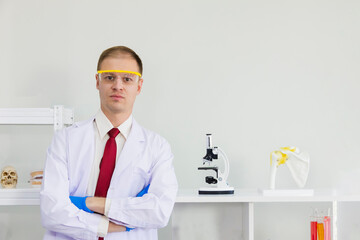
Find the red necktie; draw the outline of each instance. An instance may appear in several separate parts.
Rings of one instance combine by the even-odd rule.
[[[100,170],[96,188],[95,192],[95,196],[98,197],[105,197],[107,196],[107,192],[110,184],[116,161],[116,154],[117,148],[115,138],[120,132],[117,128],[113,128],[107,133],[110,137],[107,141],[105,147],[103,157],[99,166]],[[98,240],[103,240],[103,238],[99,236]]]
[[[117,148],[115,138],[120,132],[117,128],[113,128],[107,133],[110,137],[107,141],[104,152],[103,157],[100,164],[100,171],[99,175],[95,192],[95,196],[98,197],[105,197],[107,196],[107,192],[110,184],[116,161],[116,154]]]

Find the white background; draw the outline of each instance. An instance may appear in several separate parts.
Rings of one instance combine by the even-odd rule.
[[[360,2],[355,0],[335,0],[271,1],[263,0],[211,1],[199,0],[167,1],[163,0],[147,1],[96,1],[0,0],[0,108],[23,107],[50,107],[59,103],[74,109],[76,121],[84,120],[95,114],[100,105],[94,79],[98,57],[104,49],[117,45],[125,45],[135,50],[144,62],[144,86],[135,106],[134,116],[140,124],[163,135],[171,144],[175,156],[174,163],[180,188],[196,188],[203,185],[204,173],[197,170],[205,151],[205,133],[213,133],[213,144],[220,147],[228,154],[231,166],[229,184],[237,188],[264,188],[268,187],[269,153],[281,146],[296,146],[310,154],[311,166],[306,188],[334,188],[354,169],[359,168],[360,118],[359,100],[360,74]],[[10,164],[18,169],[21,184],[26,184],[28,172],[41,168],[45,160],[45,153],[52,136],[51,127],[0,126],[0,167]],[[35,208],[23,208],[25,212],[35,216],[29,226],[27,218],[17,217],[13,208],[0,207],[0,238],[19,239],[31,229],[34,236],[41,236],[40,218]],[[285,166],[279,169],[277,187],[282,188],[296,188]],[[280,238],[285,234],[271,233],[271,229],[261,230],[262,222],[254,235],[256,239]],[[272,207],[261,205],[261,209],[271,208],[270,214],[285,214],[287,210],[277,206],[275,213]],[[303,230],[298,239],[308,237],[308,222],[303,222]],[[13,224],[21,224],[22,233],[14,229]],[[358,190],[359,180],[350,190]],[[351,184],[355,181],[346,179]],[[301,209],[309,210],[310,206]]]

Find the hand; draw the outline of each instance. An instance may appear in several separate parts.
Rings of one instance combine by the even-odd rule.
[[[135,196],[137,197],[141,197],[145,194],[148,193],[148,190],[150,186],[150,184],[148,185],[141,191]]]
[[[118,225],[112,222],[109,222],[108,232],[110,233],[111,232],[122,232],[126,231],[128,232],[134,229],[135,228],[129,228],[122,225]]]
[[[92,211],[86,206],[86,202],[87,196],[85,197],[69,196],[70,199],[73,204],[81,210],[83,210],[90,213],[93,213],[93,211]]]
[[[122,232],[126,231],[126,227],[122,225],[118,225],[110,221],[109,223],[108,232],[108,233],[115,232]]]
[[[105,210],[106,198],[102,197],[88,197],[85,202],[87,207],[92,211],[103,215],[105,214]]]

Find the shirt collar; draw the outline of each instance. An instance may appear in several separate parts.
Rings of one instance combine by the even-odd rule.
[[[101,109],[100,109],[95,116],[95,121],[97,128],[99,132],[100,138],[103,139],[112,128],[114,128],[110,121],[102,111]],[[118,128],[121,134],[127,139],[128,136],[130,132],[132,126],[133,118],[131,114],[128,119],[121,124]]]

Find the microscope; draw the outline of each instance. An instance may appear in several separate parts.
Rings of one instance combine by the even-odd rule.
[[[234,194],[234,188],[229,186],[228,185],[227,180],[229,173],[229,161],[226,155],[220,148],[212,146],[212,134],[206,134],[207,140],[207,147],[206,154],[203,158],[203,165],[207,164],[209,166],[202,167],[198,167],[198,170],[211,170],[215,171],[216,175],[215,177],[211,176],[205,176],[205,182],[209,184],[214,184],[214,187],[200,188],[199,190],[199,194]],[[211,166],[213,159],[218,159],[219,153],[224,161],[224,172],[220,171],[217,166]]]

